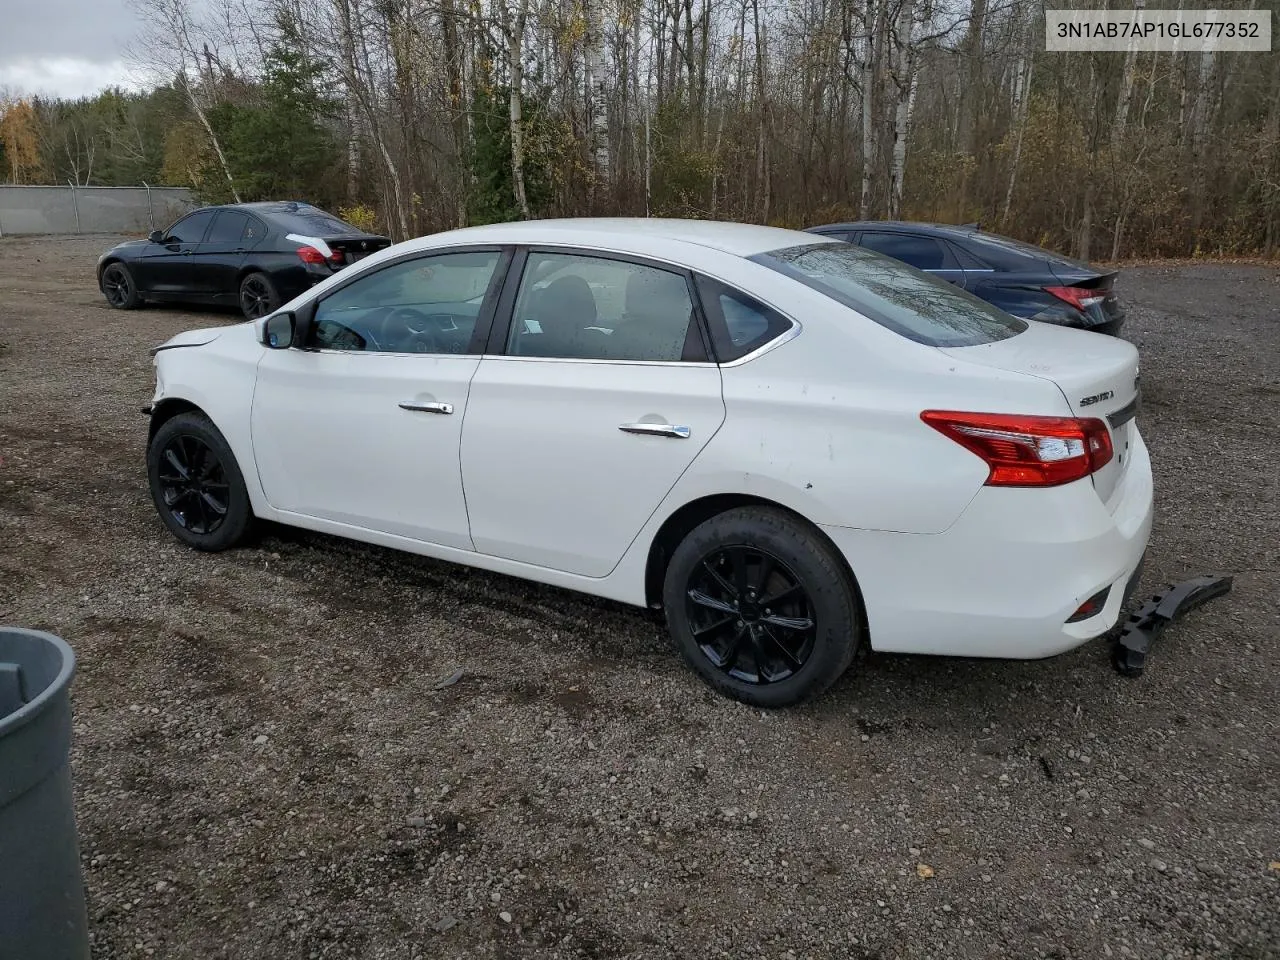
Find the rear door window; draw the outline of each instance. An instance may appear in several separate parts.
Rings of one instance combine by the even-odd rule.
[[[213,243],[234,243],[239,241],[243,234],[247,218],[244,214],[230,210],[220,210],[204,242]]]
[[[571,253],[535,251],[529,253],[516,302],[506,349],[508,356],[658,362],[705,361],[705,351],[688,283],[684,274],[642,262]]]
[[[937,347],[953,347],[982,344],[1009,338],[1028,329],[1028,324],[939,278],[861,246],[839,243],[816,243],[775,250],[749,258],[756,262],[782,273],[916,342]]]
[[[901,233],[879,232],[863,232],[859,244],[863,246],[902,261],[921,270],[943,269],[954,266],[943,243],[931,237]]]

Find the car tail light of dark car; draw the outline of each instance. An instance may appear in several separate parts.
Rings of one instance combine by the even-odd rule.
[[[297,249],[297,254],[304,263],[319,265],[342,265],[344,261],[343,254],[339,251],[334,251],[328,258],[317,248],[310,246],[302,246]]]
[[[1107,298],[1107,291],[1073,286],[1045,286],[1043,290],[1076,308],[1083,311],[1094,305],[1102,303]]]
[[[985,485],[1027,487],[1060,485],[1090,476],[1109,462],[1114,453],[1109,431],[1103,420],[1092,418],[1052,417],[928,410],[920,414],[923,421],[983,459],[991,469]]]

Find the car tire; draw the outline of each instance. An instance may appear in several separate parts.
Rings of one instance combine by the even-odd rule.
[[[762,708],[784,708],[821,695],[848,669],[862,641],[864,619],[858,591],[834,547],[816,529],[793,514],[777,508],[749,507],[733,509],[712,517],[692,530],[673,552],[664,579],[663,600],[669,632],[685,660],[713,689],[734,699]]]
[[[128,267],[122,262],[117,261],[109,264],[104,268],[100,278],[100,288],[109,305],[115,309],[136,309],[144,303],[132,274]]]
[[[156,431],[148,446],[147,467],[152,498],[163,522],[180,541],[198,550],[216,552],[230,549],[244,540],[254,521],[246,485],[233,453],[222,434],[203,413],[185,412],[165,421]]]
[[[255,320],[267,315],[277,309],[281,305],[282,301],[276,286],[268,275],[260,271],[255,271],[245,275],[241,281],[239,289],[239,301],[241,310],[247,320]]]

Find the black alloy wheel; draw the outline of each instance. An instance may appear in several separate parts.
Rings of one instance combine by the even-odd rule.
[[[123,264],[114,263],[107,266],[103,272],[101,285],[102,291],[109,305],[116,309],[130,309],[138,305],[140,300],[132,276]]]
[[[201,536],[211,535],[224,523],[230,504],[230,489],[225,470],[217,454],[198,437],[180,434],[172,438],[161,450],[158,480],[163,502],[174,522],[191,533]]]
[[[263,273],[251,273],[243,279],[240,289],[240,303],[243,314],[249,319],[258,319],[274,311],[280,302],[276,291],[270,280]]]
[[[165,420],[155,431],[147,450],[147,469],[152,499],[165,526],[186,545],[202,551],[225,551],[243,541],[255,524],[246,484],[233,453],[225,438],[205,415],[198,411],[188,411]]]
[[[703,557],[692,573],[686,594],[687,612],[692,634],[704,656],[718,669],[736,680],[757,685],[775,683],[790,678],[805,665],[813,651],[816,634],[816,615],[811,600],[797,575],[777,557],[757,547],[738,545],[718,549]]]
[[[819,529],[800,516],[782,508],[762,504],[729,509],[702,522],[687,533],[672,552],[663,577],[662,601],[672,639],[686,662],[711,687],[724,695],[763,708],[783,708],[818,696],[847,671],[865,635],[865,617],[857,585],[835,545]]]

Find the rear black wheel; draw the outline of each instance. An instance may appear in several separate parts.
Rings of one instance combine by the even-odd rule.
[[[239,294],[241,308],[246,318],[252,320],[265,316],[278,308],[282,302],[274,284],[266,274],[261,272],[254,272],[245,276],[241,282]]]
[[[664,604],[670,632],[684,657],[706,682],[725,695],[761,707],[785,707],[819,695],[847,670],[861,640],[861,614],[858,594],[832,546],[815,530],[786,511],[770,508],[741,508],[715,516],[692,531],[673,553],[664,584]]]
[[[221,551],[233,547],[245,537],[252,520],[252,511],[243,477],[226,440],[209,419],[202,414],[191,412],[178,415],[161,425],[148,447],[148,472],[152,497],[161,518],[174,535],[189,546],[206,551]]]
[[[126,265],[119,262],[109,264],[103,271],[100,283],[101,289],[109,305],[116,309],[134,309],[140,306],[143,302],[131,273]]]

